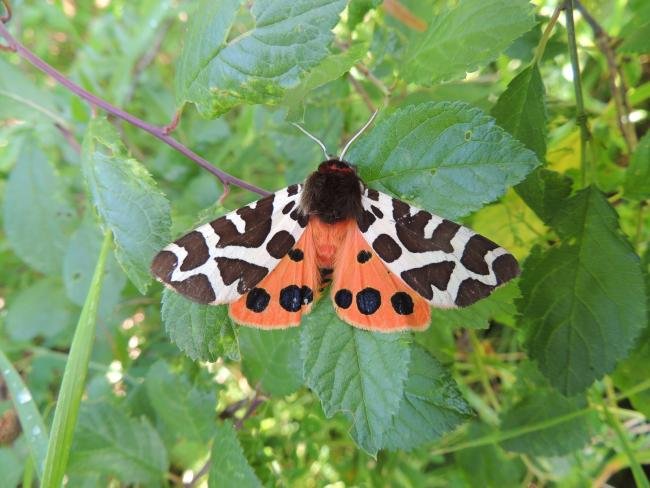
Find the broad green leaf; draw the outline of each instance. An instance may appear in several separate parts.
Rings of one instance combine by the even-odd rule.
[[[51,92],[36,86],[33,81],[24,74],[15,66],[0,57],[0,119],[22,119],[36,124],[41,123],[44,119],[49,123],[53,122],[67,128],[68,123],[60,114],[60,110],[54,102]]]
[[[419,83],[432,83],[459,77],[464,77],[466,72],[472,71],[494,59],[516,39],[535,25],[534,12],[531,4],[526,0],[462,0],[431,20],[425,33],[413,37],[407,48],[402,73],[408,80]]]
[[[420,346],[413,346],[411,354],[408,376],[404,385],[404,390],[398,411],[392,419],[390,428],[385,432],[383,446],[389,449],[410,450],[423,444],[435,441],[472,416],[473,412],[459,391],[456,383],[446,369]]]
[[[346,4],[346,0],[256,0],[250,10],[253,26],[235,36],[231,31],[240,6],[240,0],[229,0],[218,2],[204,0],[198,5],[187,33],[183,52],[177,69],[176,84],[177,100],[180,105],[186,101],[193,102],[204,117],[215,117],[242,103],[272,103],[281,99],[286,90],[297,87],[307,72],[318,64],[329,54],[328,47],[334,37],[331,30],[337,23],[341,12]]]
[[[563,394],[572,395],[582,391],[596,379],[613,370],[617,362],[628,354],[633,342],[646,322],[646,308],[644,286],[639,260],[619,230],[617,216],[603,195],[595,188],[589,187],[569,199],[553,221],[553,226],[562,238],[562,244],[543,252],[536,247],[525,264],[520,283],[522,298],[518,303],[521,327],[527,333],[526,346],[531,357],[536,360],[541,371]]]
[[[46,338],[51,338],[56,336],[73,325],[76,319],[76,314],[78,310],[67,298],[62,284],[57,280],[46,278],[21,291],[12,301],[8,313],[6,326],[9,336],[15,341],[31,340],[37,337]]]
[[[573,414],[585,408],[587,404],[584,398],[566,398],[554,389],[548,388],[540,388],[531,392],[529,396],[523,398],[501,415],[501,430],[506,431],[524,427],[532,423],[540,423],[566,416],[566,421],[503,441],[501,445],[507,450],[534,456],[560,456],[579,450],[588,443],[592,435],[590,424],[594,419],[595,413],[589,419],[585,414],[577,417]]]
[[[257,477],[245,456],[234,429],[231,423],[228,421],[218,426],[214,438],[210,462],[210,468],[208,482],[209,488],[229,488],[235,486],[239,488],[260,488],[263,486]]]
[[[500,126],[536,153],[539,160],[544,161],[546,152],[546,124],[547,118],[545,102],[545,90],[537,64],[533,64],[522,71],[510,82],[507,88],[501,95],[490,113]]]
[[[207,447],[215,431],[216,421],[216,397],[215,392],[199,391],[196,387],[192,387],[183,375],[172,373],[164,362],[160,361],[151,366],[144,382],[149,402],[155,413],[157,420],[157,430],[169,448],[170,456],[172,463],[190,467],[195,459],[204,457],[207,453]]]
[[[442,327],[451,328],[473,328],[482,329],[488,327],[490,320],[507,320],[517,312],[514,304],[514,300],[521,295],[515,283],[511,282],[493,291],[491,295],[465,308],[451,309],[440,309],[432,308],[431,328],[438,328]]]
[[[151,280],[149,268],[152,259],[170,240],[169,228],[171,224],[169,203],[145,168],[137,161],[128,157],[115,129],[104,119],[97,118],[91,121],[84,141],[83,158],[83,172],[95,205],[100,216],[113,234],[116,245],[116,257],[127,275],[140,292],[144,294]]]
[[[283,396],[295,392],[302,384],[302,363],[300,355],[300,332],[298,328],[270,331],[256,329],[242,326],[239,330],[239,339],[244,373],[250,383],[254,385],[259,382],[264,391],[274,395]]]
[[[356,165],[365,182],[381,191],[395,194],[432,212],[453,219],[467,214],[503,195],[508,187],[519,182],[539,164],[534,154],[496,125],[494,119],[463,103],[422,103],[401,108],[382,121],[367,135],[354,145],[346,159]]]
[[[102,236],[96,224],[86,220],[81,225],[71,237],[63,260],[63,277],[66,293],[69,299],[78,305],[83,305],[92,279],[92,272],[100,252]],[[107,257],[106,267],[99,305],[99,317],[106,317],[111,313],[120,300],[121,292],[126,282],[126,277],[112,254]]]
[[[307,386],[313,390],[320,399],[326,416],[331,417],[339,411],[352,421],[352,436],[362,449],[373,455],[384,445],[384,434],[390,426],[391,419],[398,412],[406,381],[410,356],[409,335],[396,333],[391,334],[373,333],[350,326],[337,318],[329,300],[323,299],[316,304],[311,314],[304,318],[301,327],[301,353],[304,364],[304,376]]]
[[[646,133],[646,135],[641,139],[632,156],[627,172],[624,187],[624,194],[626,198],[637,200],[643,200],[650,199],[650,133]]]
[[[368,48],[368,43],[355,43],[345,51],[337,54],[328,56],[306,76],[297,87],[286,91],[282,104],[289,107],[287,119],[292,121],[301,122],[305,116],[304,111],[304,101],[310,91],[331,81],[338,79],[346,73],[359,61],[367,54]]]
[[[5,190],[3,214],[5,230],[8,242],[19,257],[35,269],[47,274],[54,274],[61,270],[63,256],[74,216],[74,211],[65,196],[65,188],[63,182],[42,151],[35,144],[25,144],[16,165],[10,175]]]
[[[113,476],[125,484],[144,484],[150,486],[160,484],[168,468],[167,452],[159,436],[146,419],[136,419],[128,417],[124,411],[107,403],[98,403],[94,404],[84,404],[81,410],[70,456],[70,472],[80,474],[105,474]]]
[[[195,303],[166,288],[163,293],[161,314],[167,334],[180,350],[193,360],[215,361],[221,356],[226,356],[233,359],[239,359],[237,338],[226,306],[209,306]]]
[[[462,471],[467,485],[471,487],[488,487],[493,488],[522,486],[526,470],[522,461],[517,457],[509,458],[503,450],[497,445],[490,445],[486,446],[464,449],[455,454],[456,463]],[[483,425],[475,424],[470,427],[468,437],[476,439],[491,432]]]

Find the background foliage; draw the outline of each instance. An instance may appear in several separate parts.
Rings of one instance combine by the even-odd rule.
[[[0,376],[0,486],[31,486],[37,479],[54,480],[66,473],[69,486],[233,486],[527,486],[648,485],[642,464],[650,465],[650,331],[648,327],[650,155],[650,5],[642,0],[575,1],[575,31],[563,13],[553,18],[557,2],[516,0],[334,0],[65,1],[14,3],[9,29],[25,46],[90,92],[158,127],[158,139],[116,117],[107,117],[9,51],[0,56]],[[298,329],[265,333],[231,324],[224,307],[202,307],[152,284],[147,268],[152,256],[174,236],[256,198],[255,194],[227,186],[161,141],[161,129],[184,104],[180,125],[171,135],[219,168],[260,188],[274,190],[305,177],[321,159],[320,149],[288,123],[298,120],[334,152],[380,106],[378,121],[347,156],[368,184],[470,226],[509,249],[524,263],[522,277],[466,310],[434,311],[430,329],[420,334],[373,334],[349,327],[337,319],[328,300],[320,301]],[[582,89],[574,90],[573,38],[582,72]]]

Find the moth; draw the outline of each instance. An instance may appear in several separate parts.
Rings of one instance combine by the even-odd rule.
[[[451,308],[467,306],[488,295],[497,287],[519,275],[517,260],[501,246],[465,227],[368,187],[344,156],[349,146],[371,122],[372,118],[348,143],[339,157],[330,157],[322,143],[298,126],[304,132],[321,145],[327,159],[302,183],[294,184],[199,227],[167,246],[156,255],[151,266],[152,274],[167,286],[194,301],[209,305],[229,304],[229,314],[234,322],[263,329],[276,329],[298,326],[303,315],[309,313],[316,299],[328,288],[337,315],[350,325],[372,331],[425,330],[430,322],[430,307]]]

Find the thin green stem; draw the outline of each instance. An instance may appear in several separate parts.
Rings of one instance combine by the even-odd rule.
[[[572,68],[574,89],[576,102],[576,121],[580,128],[581,144],[581,187],[587,186],[588,180],[588,174],[587,145],[591,137],[587,121],[587,116],[585,111],[578,54],[573,13],[573,0],[567,0],[565,3],[565,8],[568,39],[569,53]]]
[[[605,398],[600,398],[601,403],[607,421],[610,426],[615,432],[620,442],[624,452],[629,462],[629,465],[633,475],[637,488],[650,488],[650,483],[643,470],[628,439],[626,434],[623,429],[618,420],[610,411]]]
[[[642,201],[638,203],[637,216],[636,228],[634,241],[635,247],[639,252],[639,247],[642,241],[644,220],[644,215],[646,203]]]
[[[61,486],[67,465],[72,442],[74,428],[76,423],[82,397],[95,335],[97,312],[106,260],[110,250],[112,240],[110,232],[106,232],[87,296],[79,318],[73,339],[68,360],[65,368],[51,430],[46,457],[42,486],[49,488],[57,488]]]
[[[554,11],[548,23],[537,47],[535,53],[532,64],[538,64],[543,56],[546,46],[552,34],[554,27],[557,22],[561,12],[565,6],[563,0]]]

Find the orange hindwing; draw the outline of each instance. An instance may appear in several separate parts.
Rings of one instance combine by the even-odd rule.
[[[428,327],[430,320],[430,305],[419,295],[409,287],[396,275],[389,270],[366,241],[356,223],[351,220],[346,222],[346,233],[335,262],[331,295],[337,313],[341,319],[352,325],[366,330],[387,332],[412,329],[422,330]]]

